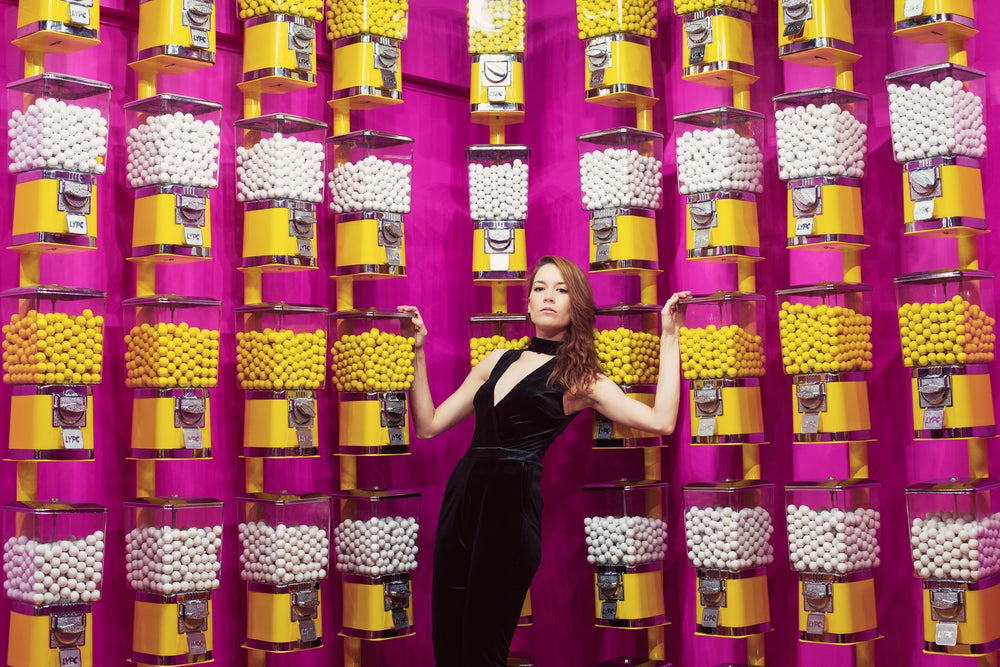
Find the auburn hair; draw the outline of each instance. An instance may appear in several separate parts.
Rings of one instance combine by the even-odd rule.
[[[538,261],[528,281],[528,300],[537,273],[541,267],[552,263],[559,271],[569,294],[570,312],[570,322],[556,357],[555,366],[548,380],[548,386],[561,385],[568,393],[582,397],[590,393],[599,376],[603,372],[594,343],[595,306],[591,286],[588,279],[581,269],[572,261],[556,256],[543,256]]]

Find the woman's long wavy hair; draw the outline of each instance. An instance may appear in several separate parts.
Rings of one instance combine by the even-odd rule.
[[[541,267],[551,263],[558,269],[566,286],[570,301],[570,323],[557,356],[554,369],[548,381],[550,386],[560,385],[571,394],[584,397],[589,394],[602,370],[594,343],[595,306],[591,286],[585,274],[575,263],[559,256],[544,256],[538,260],[528,282],[528,299],[537,273]]]

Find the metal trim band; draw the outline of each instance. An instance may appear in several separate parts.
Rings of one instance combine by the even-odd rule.
[[[599,574],[634,574],[657,571],[663,570],[663,565],[661,561],[653,562],[633,566],[619,565],[599,565],[595,566],[595,571]]]
[[[866,430],[837,432],[824,432],[813,434],[794,433],[793,443],[826,443],[849,442],[873,441],[872,430]]]
[[[186,459],[207,459],[211,458],[211,447],[203,447],[205,448],[195,450],[182,448],[172,449],[149,449],[131,448],[129,458],[137,460],[163,460]]]
[[[719,257],[730,255],[734,255],[758,258],[761,256],[759,247],[725,245],[727,246],[721,246],[693,249],[688,249],[688,258],[693,259]]]
[[[527,271],[479,271],[474,273],[473,280],[503,281],[509,280],[522,281],[526,279],[527,275]]]
[[[97,175],[95,174],[59,169],[45,169],[35,169],[18,173],[16,179],[17,184],[43,179],[52,179],[88,184],[92,186],[96,185],[97,181]]]
[[[394,89],[380,88],[372,86],[355,86],[334,91],[332,99],[339,100],[352,97],[363,96],[379,97],[394,100],[401,100],[401,91]]]
[[[515,53],[480,53],[470,54],[470,63],[481,63],[484,58],[488,59],[487,62],[524,62],[524,55],[522,51]]]
[[[318,637],[317,639],[309,641],[303,640],[299,640],[291,642],[267,642],[250,638],[246,639],[244,645],[246,648],[274,652],[289,652],[299,650],[304,650],[322,647],[323,643],[322,638]]]
[[[877,639],[878,637],[878,629],[876,628],[861,632],[846,634],[824,633],[815,635],[800,631],[800,641],[815,643],[838,644],[850,644]]]
[[[138,52],[137,63],[149,59],[160,56],[176,57],[210,64],[214,64],[216,59],[216,55],[214,51],[207,50],[177,45],[163,45]]]
[[[499,229],[525,229],[525,223],[524,218],[520,220],[474,220],[474,230]]]
[[[712,62],[694,65],[689,65],[684,67],[682,76],[689,76],[720,71],[733,71],[748,75],[755,76],[755,66],[728,60],[721,60]]]
[[[404,213],[379,210],[364,210],[362,211],[352,211],[334,214],[337,224],[367,219],[383,221],[381,220],[387,220],[391,222],[404,222]]]
[[[408,636],[415,634],[415,629],[413,625],[409,625],[406,629],[398,630],[392,629],[380,631],[367,631],[344,627],[342,627],[339,633],[340,636],[374,640]]]
[[[806,582],[833,583],[844,583],[868,580],[874,578],[874,571],[870,569],[844,574],[822,572],[798,572],[801,581]]]
[[[405,264],[400,266],[385,264],[363,264],[357,265],[336,266],[335,276],[341,276],[365,274],[373,274],[389,276],[406,276]]]
[[[311,581],[313,582],[297,583],[280,585],[268,584],[257,582],[248,582],[248,591],[270,594],[285,594],[295,592],[304,592],[312,590],[320,590],[320,581]]]
[[[348,573],[342,573],[342,580],[347,583],[354,583],[366,585],[381,585],[387,583],[399,583],[411,581],[411,576],[409,572],[399,572],[394,574],[381,576],[372,577],[365,575],[360,575]]]
[[[603,627],[626,628],[636,628],[657,627],[667,624],[665,614],[655,616],[644,619],[627,619],[621,620],[617,619],[613,620],[595,619],[595,625]]]
[[[370,34],[357,34],[350,36],[341,38],[335,41],[333,46],[336,49],[356,43],[363,42],[373,43],[400,48],[401,42],[405,40]]]
[[[241,456],[248,458],[304,458],[317,457],[319,454],[318,446],[308,447],[253,447],[243,446]]]
[[[302,16],[285,12],[255,16],[245,20],[244,27],[248,28],[267,23],[278,22],[291,23],[308,27],[314,27],[315,21]]]
[[[779,48],[779,56],[790,55],[807,51],[826,48],[830,48],[854,54],[854,45],[839,39],[829,38],[819,38],[811,40],[784,45]]]
[[[480,103],[475,104],[470,104],[470,113],[494,113],[521,112],[525,112],[525,104],[521,103],[506,103],[502,104]]]
[[[618,438],[600,439],[594,438],[593,443],[593,448],[598,449],[624,449],[647,448],[656,448],[665,446],[661,438],[657,437],[644,437],[642,438]]]
[[[261,390],[245,391],[245,400],[285,400],[295,398],[304,398],[317,399],[316,390],[305,390],[293,389],[291,390],[269,391]]]
[[[839,382],[862,382],[867,380],[866,372],[860,371],[835,373],[829,372],[807,373],[794,374],[793,379],[793,385],[806,384],[814,384],[818,382],[828,383]]]
[[[146,591],[136,591],[134,594],[135,601],[139,601],[160,604],[174,604],[198,600],[209,601],[211,597],[211,593],[202,591],[196,592],[181,593],[170,595],[163,595]]]
[[[811,245],[820,245],[828,243],[843,243],[853,245],[865,245],[864,236],[860,235],[836,234],[824,234],[826,235],[803,236],[797,236],[787,237],[788,245],[794,247],[801,247]]]
[[[966,375],[985,375],[990,373],[988,364],[970,364],[968,365],[926,367],[916,368],[911,371],[911,376],[915,378]]]
[[[35,395],[62,395],[67,389],[73,389],[78,392],[85,390],[85,396],[93,396],[93,385],[57,384],[19,384],[12,386],[12,395],[16,396]]]
[[[708,636],[737,637],[743,637],[760,633],[769,632],[771,628],[770,622],[745,627],[733,628],[719,626],[714,628],[708,628],[696,623],[696,634]]]
[[[16,235],[11,238],[11,247],[26,245],[36,244],[49,244],[70,246],[89,249],[97,249],[97,241],[96,236],[86,235],[67,234],[48,232],[40,232]]]
[[[730,199],[751,202],[756,202],[756,194],[749,192],[737,190],[716,190],[714,191],[702,192],[685,195],[686,199],[686,205],[722,199]]]
[[[533,615],[528,615],[519,617],[517,624],[519,626],[527,626],[532,625],[533,621]]]
[[[652,88],[643,87],[633,84],[622,84],[620,83],[609,86],[602,86],[587,90],[586,99],[591,99],[599,97],[624,93],[634,94],[649,98],[654,98],[654,92]]]
[[[861,179],[857,178],[836,176],[818,176],[806,178],[787,180],[787,189],[793,189],[803,187],[808,187],[832,185],[836,185],[852,187],[861,187]]]
[[[977,169],[981,168],[982,159],[957,155],[955,156],[943,156],[913,160],[903,163],[903,169],[906,172],[944,166],[963,166]]]
[[[605,262],[590,262],[590,271],[605,271],[621,269],[627,269],[650,270],[659,271],[658,262],[645,260],[632,260],[625,259],[621,260],[612,260]]]
[[[702,436],[691,436],[691,445],[728,445],[751,444],[765,444],[765,433],[754,433],[752,434],[736,434],[724,435]]]
[[[83,449],[69,450],[65,449],[59,450],[47,450],[19,449],[9,448],[6,456],[4,460],[11,461],[79,461],[94,460],[94,449]]]
[[[251,211],[275,209],[285,209],[291,211],[303,211],[307,212],[318,213],[319,203],[302,200],[289,199],[263,199],[244,202],[244,211]]]
[[[92,613],[92,603],[73,603],[42,605],[37,606],[22,602],[12,600],[10,603],[12,611],[23,615],[34,616],[44,616],[68,614],[87,614]]]
[[[402,391],[376,392],[338,392],[341,401],[368,401],[393,400],[406,401],[408,396],[408,391]]]
[[[938,218],[930,220],[909,222],[905,224],[905,232],[909,233],[929,231],[966,228],[981,231],[986,231],[987,227],[985,219],[965,217],[948,217],[944,218]]]
[[[377,456],[400,455],[407,455],[411,453],[408,445],[404,445],[356,446],[340,444],[334,454],[338,456]]]
[[[146,257],[164,254],[185,257],[210,259],[211,255],[211,246],[186,246],[170,244],[154,244],[143,246],[133,247],[133,258],[142,257]]]
[[[935,430],[914,430],[914,438],[920,440],[962,439],[978,437],[991,437],[997,434],[995,425],[973,427],[951,428]]]
[[[636,207],[610,207],[602,209],[588,209],[587,213],[589,214],[591,220],[614,217],[614,218],[630,216],[637,217],[654,218],[658,209],[652,209]]]
[[[928,579],[923,581],[923,588],[928,590],[933,589],[975,590],[980,590],[992,587],[1000,583],[1000,574],[994,574],[977,581],[970,581],[946,579],[945,580],[933,579]]]
[[[133,199],[139,199],[151,196],[162,195],[175,195],[208,198],[212,189],[176,184],[156,184],[135,189],[133,195]]]
[[[38,32],[53,32],[80,38],[98,40],[99,28],[82,27],[51,20],[44,20],[22,26],[16,30],[15,36],[15,40],[22,39]]]
[[[727,580],[744,579],[752,578],[762,576],[766,576],[767,567],[757,567],[737,571],[716,569],[696,568],[697,577],[700,579],[723,579]]]
[[[1000,648],[1000,638],[984,644],[960,644],[953,647],[941,646],[933,642],[925,641],[924,650],[926,652],[940,654],[969,655],[984,655],[992,652]]]
[[[267,255],[265,256],[252,256],[243,258],[242,268],[254,268],[271,265],[296,267],[307,268],[318,268],[318,260],[314,257],[305,257],[298,255]]]
[[[693,385],[692,389],[703,389],[723,387],[760,387],[760,377],[745,377],[729,378],[722,378],[696,379],[688,381]],[[655,384],[650,386],[655,388]]]
[[[273,67],[243,73],[242,83],[247,83],[269,77],[279,77],[297,81],[303,81],[309,83],[315,83],[315,73],[312,69],[308,70],[293,69],[284,67]]]
[[[967,28],[975,29],[975,22],[974,18],[964,16],[950,13],[939,13],[906,19],[895,24],[895,30],[902,30],[925,26],[937,23],[952,22]]]
[[[194,387],[180,388],[169,388],[165,389],[142,387],[133,389],[133,398],[180,398],[191,397],[193,392],[197,392],[202,398],[209,398],[209,392],[207,388]]]
[[[132,651],[132,662],[150,665],[165,666],[177,666],[209,662],[213,662],[213,651],[208,651],[202,655],[196,655],[184,654],[176,656],[158,656]]]
[[[753,14],[743,10],[735,9],[728,7],[714,7],[706,10],[699,11],[684,15],[683,19],[685,23],[703,19],[713,16],[727,16],[750,22]]]
[[[649,46],[651,43],[651,39],[624,31],[611,33],[590,38],[585,43],[585,50],[595,43],[614,42],[624,41]]]

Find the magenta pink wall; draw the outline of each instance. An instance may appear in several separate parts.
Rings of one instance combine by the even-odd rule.
[[[965,441],[914,443],[911,438],[908,380],[900,362],[891,278],[910,271],[956,266],[954,242],[903,239],[900,168],[891,160],[884,75],[897,69],[946,60],[944,47],[914,45],[892,36],[891,2],[856,2],[854,24],[860,53],[855,88],[872,96],[871,165],[862,190],[870,249],[862,253],[863,281],[874,286],[875,368],[869,375],[873,424],[878,441],[871,445],[871,475],[884,483],[883,564],[876,576],[881,639],[877,644],[878,662],[939,667],[969,661],[921,654],[920,585],[910,574],[903,487],[917,481],[967,472]],[[460,382],[468,367],[466,317],[489,309],[489,290],[473,286],[464,148],[488,140],[485,128],[470,124],[466,99],[465,2],[433,0],[412,4],[409,41],[404,45],[404,106],[352,116],[352,127],[391,131],[415,137],[413,213],[406,217],[409,278],[357,286],[354,300],[358,306],[419,304],[431,329],[432,387],[439,401]],[[127,461],[131,398],[125,390],[120,301],[134,295],[135,274],[130,264],[131,194],[124,184],[124,134],[131,123],[121,105],[136,98],[137,78],[126,65],[136,54],[137,1],[109,0],[103,4],[102,45],[78,55],[49,57],[46,69],[112,82],[110,173],[99,179],[100,250],[42,263],[43,282],[102,288],[108,292],[107,379],[95,392],[97,462],[41,465],[38,497],[103,503],[110,508],[106,597],[95,606],[95,665],[125,665],[131,629],[131,595],[124,582],[121,501],[134,495],[134,465]],[[527,230],[529,261],[551,252],[587,263],[587,219],[579,204],[575,138],[580,133],[634,123],[634,115],[583,102],[583,52],[576,35],[574,4],[568,1],[530,4],[525,124],[508,131],[508,140],[532,147],[531,202]],[[533,588],[535,625],[518,631],[514,649],[533,652],[544,667],[574,667],[645,650],[645,634],[593,628],[592,571],[585,563],[578,489],[586,483],[642,474],[642,453],[592,450],[588,418],[582,416],[553,447],[545,464],[545,557]],[[216,664],[243,665],[243,587],[236,572],[235,497],[243,491],[243,467],[239,455],[242,406],[234,379],[233,307],[241,303],[241,215],[234,201],[233,132],[224,129],[221,186],[213,195],[213,262],[159,270],[158,291],[216,297],[224,300],[221,384],[212,392],[214,459],[157,465],[158,492],[211,495],[227,501],[223,586],[214,596]],[[785,248],[785,190],[778,180],[773,136],[768,136],[765,189],[759,205],[763,261],[758,266],[758,290],[768,296],[768,373],[764,387],[769,445],[763,448],[764,477],[779,484],[848,473],[845,446],[791,446],[790,380],[780,373],[773,291],[790,284],[840,279],[839,255],[791,254]],[[675,665],[704,666],[743,658],[744,642],[693,636],[694,578],[683,551],[680,486],[740,474],[738,448],[690,447],[686,416],[662,453],[664,478],[670,481],[672,550],[666,565],[667,657]],[[685,262],[683,212],[675,192],[672,115],[730,102],[728,92],[681,82],[679,24],[664,1],[654,55],[655,87],[661,101],[654,111],[654,129],[667,135],[664,210],[659,214],[660,299],[674,289],[735,289],[734,268]],[[422,491],[422,562],[415,574],[416,637],[366,645],[364,665],[430,666],[429,591],[433,527],[445,479],[469,442],[471,423],[433,441],[414,443],[412,456],[360,461],[359,484],[418,488]],[[770,587],[773,630],[767,637],[768,664],[850,665],[852,649],[808,646],[797,641],[795,577],[788,568],[782,529]],[[160,80],[160,89],[222,102],[224,128],[240,117],[241,34],[232,3],[219,3],[219,54],[215,68]],[[752,89],[752,108],[770,115],[770,98],[778,93],[834,83],[832,72],[782,64],[776,59],[777,2],[771,0],[753,21],[759,81]],[[329,454],[337,419],[326,409],[321,458],[266,463],[266,490],[332,491],[339,482],[337,460]],[[265,279],[265,298],[333,305],[331,218],[320,219],[326,249],[322,271]],[[268,665],[337,665],[343,660],[338,631],[339,585],[336,578],[324,583],[326,647],[297,655],[270,657]],[[264,99],[264,112],[286,111],[329,121],[330,47],[321,43],[322,64],[316,89]],[[969,64],[994,74],[1000,65],[991,30],[1000,28],[1000,7],[986,1],[976,3],[982,35],[970,43]],[[599,304],[639,300],[634,279],[593,276]],[[7,44],[0,63],[4,83],[21,78],[21,52]],[[985,168],[988,219],[996,214],[1000,185],[992,158]],[[1,251],[0,289],[17,286],[17,254]],[[14,463],[0,464],[0,501],[14,500]],[[7,39],[14,38],[16,3],[0,0],[0,21]],[[993,271],[996,242],[992,234],[979,241],[983,268]],[[14,178],[5,175],[1,200],[12,211]],[[998,79],[989,79],[992,118],[997,118]],[[9,418],[9,389],[2,388],[0,424]],[[0,247],[10,244],[10,220],[0,225]],[[8,117],[10,101],[0,98],[0,117]],[[988,141],[995,146],[1000,138],[993,122]],[[510,300],[515,310],[521,294],[515,289]]]

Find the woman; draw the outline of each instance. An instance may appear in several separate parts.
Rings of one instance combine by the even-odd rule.
[[[410,393],[410,409],[417,437],[425,440],[443,433],[476,412],[476,425],[470,448],[454,469],[446,487],[435,540],[432,601],[432,637],[437,667],[504,667],[521,607],[541,559],[541,497],[539,483],[545,450],[583,408],[593,408],[620,424],[664,435],[672,433],[676,422],[679,398],[679,361],[677,301],[688,293],[674,294],[663,308],[659,383],[652,408],[628,397],[602,373],[593,341],[595,310],[590,284],[581,269],[563,257],[541,257],[528,282],[527,314],[536,334],[526,350],[496,350],[476,365],[458,390],[436,407],[430,394],[424,345],[428,332],[415,306],[400,306],[399,311],[412,313],[415,376]]]

